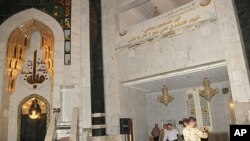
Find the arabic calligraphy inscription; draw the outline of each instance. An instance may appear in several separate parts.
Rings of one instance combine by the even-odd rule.
[[[27,61],[25,63],[21,72],[21,78],[26,86],[29,88],[36,89],[41,88],[47,81],[49,77],[48,73],[46,69],[45,64],[42,60],[40,56],[41,56],[41,52],[35,50],[33,55],[33,59],[27,59]]]

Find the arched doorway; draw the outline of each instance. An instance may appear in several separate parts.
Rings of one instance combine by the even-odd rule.
[[[26,94],[33,93],[44,93],[43,97],[47,98],[52,108],[53,107],[60,107],[60,87],[63,83],[62,78],[63,73],[62,68],[64,68],[64,48],[63,50],[64,42],[64,34],[62,28],[58,22],[52,17],[41,11],[31,8],[32,9],[25,10],[14,15],[1,24],[0,29],[1,34],[0,41],[0,63],[0,72],[1,78],[0,76],[1,99],[0,103],[1,113],[5,113],[0,115],[1,120],[0,127],[1,127],[0,140],[15,140],[17,137],[18,129],[16,128],[17,122],[18,109],[17,107],[23,98],[29,96]],[[46,89],[46,93],[37,91],[39,90],[30,89],[24,90],[22,89],[20,90],[26,93],[19,94],[15,94],[15,89],[11,89],[15,87],[14,82],[10,79],[7,78],[11,76],[14,78],[15,72],[11,74],[9,70],[20,71],[16,73],[19,78],[21,70],[21,64],[25,64],[24,59],[26,58],[19,54],[25,54],[25,51],[21,49],[19,45],[17,50],[14,44],[11,48],[9,45],[11,37],[15,32],[23,27],[27,27],[31,24],[31,28],[25,28],[27,29],[31,29],[35,27],[42,37],[44,27],[50,30],[50,33],[52,33],[51,38],[53,35],[53,49],[46,48],[49,50],[53,50],[53,54],[48,58],[54,58],[53,63],[46,64],[47,70],[49,72],[48,66],[57,66],[55,69],[51,69],[51,73],[53,77],[50,82],[51,86],[49,89]],[[12,55],[16,54],[16,56],[11,56],[7,50],[7,47],[12,53]],[[21,41],[25,44],[25,37],[28,36],[23,36]],[[13,59],[7,59],[10,58],[17,58],[17,60]],[[43,53],[45,48],[41,49]],[[33,31],[35,30],[28,30],[28,32]],[[8,62],[12,62],[8,66]],[[11,124],[14,126],[7,126]],[[44,53],[42,56],[45,57]],[[29,50],[29,48],[25,48]]]
[[[18,124],[17,126],[18,130],[17,141],[43,141],[45,137],[47,128],[49,124],[50,106],[47,100],[41,96],[36,94],[33,94],[28,96],[22,100],[18,107]]]

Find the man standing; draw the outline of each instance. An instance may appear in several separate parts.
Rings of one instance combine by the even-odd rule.
[[[160,136],[160,141],[166,141],[166,136],[165,132],[167,131],[167,124],[163,124],[163,129],[161,129]]]
[[[159,141],[160,131],[159,126],[158,128],[158,124],[155,124],[155,127],[152,129],[151,134],[153,137],[154,141]]]
[[[189,119],[189,123],[188,123],[187,127],[184,128],[183,131],[184,140],[187,141],[201,141],[201,138],[208,138],[208,133],[204,130],[200,130],[197,128],[196,127],[196,119],[194,117],[190,117]]]
[[[177,141],[178,139],[178,131],[175,129],[174,129],[172,124],[170,123],[168,124],[167,125],[167,129],[166,136],[168,141]]]

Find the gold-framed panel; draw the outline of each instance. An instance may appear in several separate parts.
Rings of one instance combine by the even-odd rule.
[[[50,79],[53,84],[54,72],[54,35],[52,31],[48,26],[37,20],[30,20],[13,30],[9,37],[7,45],[7,50],[5,60],[5,64],[7,72],[7,92],[8,94],[12,94],[15,90],[15,86],[16,80],[22,69],[24,62],[25,64],[26,58],[26,52],[30,48],[30,44],[31,36],[33,32],[37,31],[40,33],[41,37],[41,42],[39,43],[41,47],[42,51],[42,61],[44,62],[46,69],[49,73]]]

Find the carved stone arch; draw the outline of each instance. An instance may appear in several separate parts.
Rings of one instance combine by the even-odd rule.
[[[49,27],[52,31],[54,35],[54,67],[55,65],[54,72],[54,85],[53,94],[59,94],[60,92],[60,85],[63,83],[61,77],[63,75],[63,71],[62,69],[64,66],[64,35],[63,30],[61,26],[54,18],[39,10],[32,8],[25,10],[14,15],[9,18],[3,22],[0,26],[0,31],[1,35],[0,40],[0,62],[4,62],[4,59],[6,55],[6,48],[8,41],[8,39],[12,32],[19,26],[27,22],[28,21],[35,20],[40,22],[44,24]],[[6,72],[4,72],[4,63],[0,63],[0,75],[1,75],[0,79],[0,88],[5,88],[1,85],[5,85],[3,83],[5,78],[4,77]],[[5,94],[6,93],[4,89],[2,89],[3,94]],[[58,103],[58,99],[56,103]]]
[[[29,21],[38,21],[42,23],[51,29],[53,33],[54,37],[54,76],[53,87],[50,92],[51,99],[50,103],[51,107],[60,107],[60,86],[64,84],[62,75],[63,77],[64,69],[63,71],[64,65],[64,34],[63,30],[61,26],[54,18],[47,14],[39,10],[32,8],[25,10],[20,12],[12,16],[3,22],[0,26],[0,63],[0,99],[1,97],[0,105],[1,113],[6,113],[0,115],[0,118],[2,122],[1,125],[2,131],[8,131],[8,116],[10,97],[6,90],[6,86],[7,86],[6,82],[7,72],[5,68],[5,61],[7,50],[7,46],[9,37],[13,31],[21,25]],[[0,134],[0,140],[7,140],[8,135],[4,133],[5,134]]]

